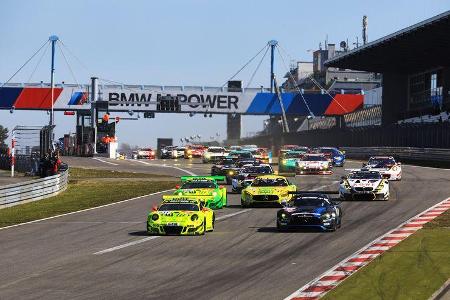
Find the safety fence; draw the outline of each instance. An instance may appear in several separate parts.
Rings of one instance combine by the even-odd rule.
[[[279,149],[282,144],[294,144],[310,146],[362,147],[405,147],[428,148],[437,148],[450,149],[450,122],[443,122],[441,123],[407,124],[395,124],[388,126],[371,126],[352,128],[340,128],[322,129],[305,131],[286,133],[278,135],[267,135],[241,139],[238,143],[245,144],[255,144],[271,148],[275,150]]]
[[[343,147],[339,149],[346,151],[345,152],[347,157],[357,159],[367,159],[371,156],[392,156],[401,161],[424,161],[440,163],[450,163],[450,149],[430,148],[399,147]]]
[[[22,173],[26,173],[30,175],[34,176],[39,174],[39,169],[40,157],[33,155],[15,155],[15,171]],[[7,170],[11,170],[11,156],[4,154],[0,154],[0,169]]]
[[[43,178],[15,184],[0,186],[0,208],[19,204],[26,202],[41,200],[55,195],[66,189],[68,184],[68,169],[58,174]]]

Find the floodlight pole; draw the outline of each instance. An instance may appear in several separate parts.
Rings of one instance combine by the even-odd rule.
[[[53,35],[49,37],[49,40],[52,44],[51,65],[51,109],[50,120],[49,125],[52,126],[54,125],[54,81],[55,61],[55,45],[58,40],[59,40],[58,36],[54,35]],[[50,138],[50,139],[53,144],[53,133],[52,131]]]

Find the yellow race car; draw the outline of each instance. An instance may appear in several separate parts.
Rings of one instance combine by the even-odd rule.
[[[166,235],[203,235],[206,231],[214,231],[215,215],[213,210],[204,206],[204,202],[198,199],[174,195],[163,195],[163,201],[159,207],[155,207],[152,212],[150,212],[147,218],[147,234]]]
[[[242,191],[241,196],[241,207],[247,207],[255,205],[264,206],[281,206],[291,200],[293,195],[288,192],[293,192],[297,190],[296,185],[290,183],[285,177],[276,175],[265,175],[256,177],[251,184]]]

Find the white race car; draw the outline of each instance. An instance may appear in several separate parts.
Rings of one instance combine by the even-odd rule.
[[[394,157],[382,156],[374,156],[369,159],[368,164],[363,164],[363,169],[374,171],[379,171],[383,178],[390,180],[396,180],[400,181],[402,177],[402,172],[401,163],[395,161]]]
[[[274,173],[272,167],[268,164],[263,164],[255,165],[251,164],[249,165],[244,165],[237,175],[232,180],[232,191],[238,193],[242,191],[242,190],[250,185],[256,177],[264,175],[269,175]]]
[[[322,154],[306,154],[300,159],[296,161],[296,165],[295,170],[296,174],[315,174],[330,175],[333,173],[332,168],[332,163],[328,161],[326,157]]]
[[[339,194],[341,199],[348,200],[389,200],[389,181],[383,178],[380,172],[376,171],[369,171],[361,170],[359,171],[354,171],[347,175],[348,176],[343,176],[339,186]]]
[[[203,157],[203,163],[213,162],[218,160],[228,155],[228,153],[225,149],[224,147],[219,147],[215,146],[213,147],[208,147],[208,149],[204,152]]]

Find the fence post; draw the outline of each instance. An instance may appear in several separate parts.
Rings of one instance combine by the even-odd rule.
[[[14,173],[15,159],[15,134],[13,130],[11,144],[12,145],[11,150],[11,177],[14,177]]]

